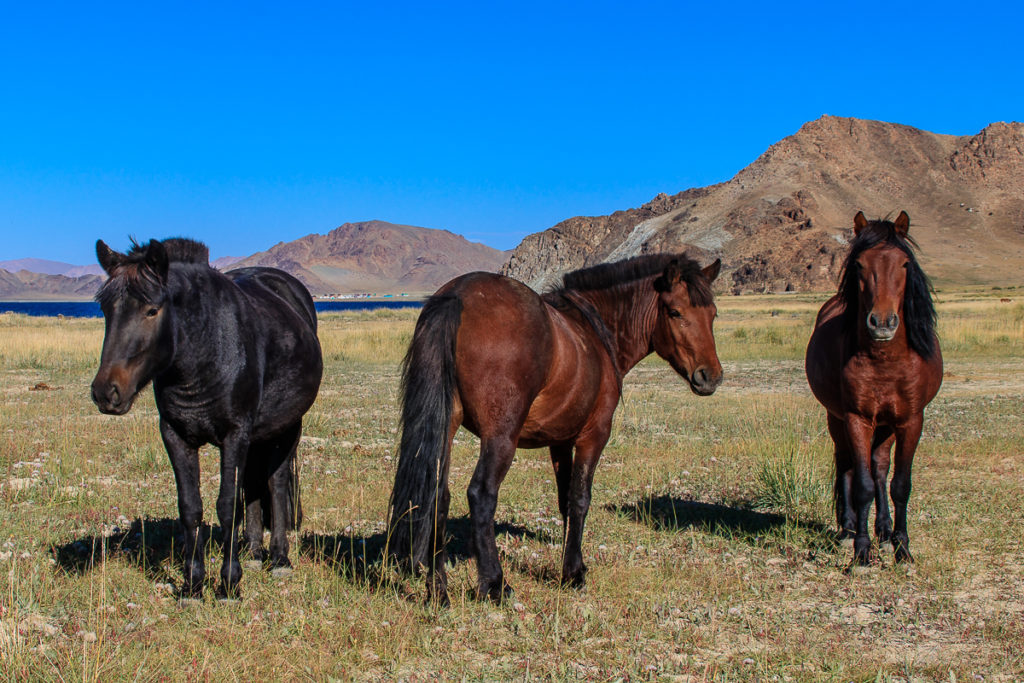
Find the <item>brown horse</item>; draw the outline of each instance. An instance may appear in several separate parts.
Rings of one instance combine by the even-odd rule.
[[[875,534],[880,544],[892,540],[896,562],[912,562],[907,531],[907,505],[910,493],[912,460],[922,431],[924,408],[938,392],[942,377],[942,357],[935,331],[935,315],[930,284],[914,257],[915,244],[908,234],[910,218],[902,211],[894,222],[882,220],[868,222],[861,211],[854,218],[855,236],[843,270],[839,292],[821,307],[806,353],[806,372],[812,392],[827,410],[828,429],[835,445],[835,506],[841,539],[854,535],[854,565],[868,564],[870,553],[868,520],[872,499],[876,504]],[[893,443],[896,447],[891,493],[895,514],[895,527],[890,516],[886,488]]]
[[[612,417],[620,399],[622,376],[653,351],[668,361],[698,395],[711,395],[723,379],[712,332],[716,311],[710,286],[720,270],[720,260],[703,269],[684,255],[658,253],[565,274],[562,288],[540,296],[516,280],[488,273],[470,273],[446,283],[423,307],[404,363],[399,460],[389,511],[389,553],[404,565],[427,572],[427,593],[445,604],[447,597],[445,530],[450,498],[447,482],[452,438],[461,424],[481,439],[480,456],[467,493],[478,572],[477,597],[499,601],[511,591],[504,580],[495,540],[494,519],[499,488],[518,448],[549,447],[565,531],[562,582],[582,587],[586,571],[581,552],[583,525],[589,508],[594,471],[610,433]]]

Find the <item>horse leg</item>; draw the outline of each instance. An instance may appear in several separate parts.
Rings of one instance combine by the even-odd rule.
[[[447,575],[446,528],[451,497],[448,482],[448,468],[451,458],[445,458],[445,471],[440,473],[439,482],[444,485],[439,494],[435,510],[436,518],[431,537],[431,561],[428,568],[426,584],[428,602],[436,600],[439,605],[446,606],[450,604],[447,589]],[[456,392],[453,402],[452,415],[446,447],[451,451],[454,437],[462,422],[463,414],[460,400]]]
[[[199,459],[197,449],[189,447],[167,422],[160,420],[160,432],[175,475],[180,520],[184,530],[182,598],[198,598],[202,593],[205,576],[204,550],[201,540],[202,505],[199,482]]]
[[[871,505],[874,499],[874,481],[871,470],[872,437],[874,431],[872,425],[864,419],[851,416],[846,423],[846,430],[848,435],[854,462],[852,501],[856,519],[853,565],[868,565],[870,560],[870,537],[868,531],[868,522]]]
[[[224,598],[233,597],[242,575],[242,570],[239,560],[239,543],[238,532],[243,515],[239,485],[244,482],[246,459],[249,448],[249,434],[247,429],[237,429],[226,437],[221,448],[221,478],[217,504],[217,510],[223,536],[223,560],[220,573],[221,579],[220,596]]]
[[[572,470],[572,444],[558,444],[550,447],[550,456],[554,470],[557,488],[559,509],[565,530],[568,523],[568,506],[569,492]]]
[[[562,574],[562,584],[578,588],[584,587],[587,568],[582,557],[582,537],[586,517],[589,510],[594,473],[608,436],[607,432],[594,438],[577,441],[575,457],[572,464],[572,475],[568,495],[568,517],[566,522]]]
[[[249,569],[260,569],[267,557],[263,544],[264,521],[263,519],[267,493],[267,475],[265,463],[261,458],[256,445],[250,447],[245,474],[244,496],[246,505],[245,512],[245,541],[250,559],[246,564]]]
[[[895,524],[892,538],[896,563],[913,562],[913,558],[909,550],[909,540],[907,526],[907,506],[911,490],[911,473],[913,458],[920,438],[923,425],[923,414],[918,414],[904,425],[896,429],[896,453],[894,473],[891,485],[891,492],[895,515]]]
[[[516,438],[510,435],[482,437],[481,454],[467,491],[467,496],[470,510],[473,544],[477,558],[478,578],[477,599],[485,598],[498,602],[511,594],[511,588],[505,583],[496,545],[494,518],[499,488],[512,462],[516,448]]]
[[[293,469],[301,434],[301,420],[264,446],[261,454],[266,463],[266,470],[269,474],[267,485],[270,493],[270,529],[271,533],[269,547],[271,572],[276,576],[284,576],[290,573],[292,565],[288,557],[289,545],[287,531],[298,526],[298,506],[297,482],[293,480]]]
[[[875,533],[876,539],[880,545],[889,541],[892,533],[892,520],[890,516],[888,501],[887,483],[890,465],[890,455],[893,442],[895,438],[893,430],[887,426],[878,426],[876,430],[873,439],[871,463],[872,475],[874,482],[876,513],[875,526]]]
[[[845,423],[842,419],[829,414],[827,418],[828,429],[834,445],[835,479],[833,494],[835,511],[837,520],[839,540],[852,539],[854,535],[856,523],[852,500],[852,492],[854,469],[853,455],[850,449]]]

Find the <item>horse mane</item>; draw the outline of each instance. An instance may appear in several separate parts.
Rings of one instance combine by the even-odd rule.
[[[593,329],[607,351],[615,369],[618,386],[621,395],[623,374],[616,360],[616,342],[612,333],[593,304],[578,293],[608,289],[664,273],[669,264],[675,261],[681,279],[687,284],[691,304],[695,306],[708,306],[713,302],[710,284],[696,261],[683,254],[660,253],[638,256],[615,262],[601,264],[567,273],[562,276],[562,286],[550,290],[543,295],[543,299],[550,305],[560,310],[575,309]]]
[[[148,243],[141,244],[132,238],[132,248],[125,254],[125,258],[116,275],[108,278],[94,297],[101,305],[107,305],[126,296],[131,296],[147,303],[157,303],[163,296],[165,287],[149,268],[144,267]],[[206,245],[198,241],[186,238],[175,237],[160,241],[167,254],[168,262],[205,265],[209,265],[209,251]]]
[[[209,248],[201,242],[187,238],[175,237],[160,241],[167,253],[169,262],[190,263],[208,265],[209,261]],[[132,238],[132,248],[127,254],[130,263],[138,263],[143,261],[148,244],[140,244]]]
[[[563,275],[562,287],[549,291],[547,296],[563,295],[567,291],[591,291],[605,289],[663,273],[672,261],[676,261],[680,279],[686,283],[692,306],[707,306],[713,303],[711,288],[698,263],[685,254],[659,253],[639,256],[615,262],[602,264],[570,272]]]
[[[909,346],[923,358],[929,359],[935,352],[936,314],[932,297],[933,288],[929,279],[918,263],[915,253],[919,248],[916,242],[909,235],[900,235],[892,221],[881,219],[869,222],[855,238],[843,266],[838,293],[845,306],[845,323],[848,329],[855,329],[857,324],[859,288],[856,263],[861,254],[875,246],[884,245],[897,248],[904,252],[909,259],[903,305],[904,320]]]

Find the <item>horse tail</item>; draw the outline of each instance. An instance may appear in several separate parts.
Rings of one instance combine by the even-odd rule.
[[[445,538],[444,515],[437,515],[437,498],[446,490],[450,455],[449,433],[456,387],[455,358],[456,337],[461,318],[462,304],[456,296],[433,296],[427,300],[417,322],[412,341],[403,362],[401,397],[400,438],[396,476],[388,511],[388,553],[402,565],[414,570],[430,564],[433,554],[442,550]],[[432,548],[431,539],[436,539],[441,548]]]

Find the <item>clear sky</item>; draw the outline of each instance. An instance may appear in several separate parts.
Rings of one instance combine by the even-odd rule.
[[[1019,3],[943,3],[551,2],[393,3],[360,1],[325,3],[13,3],[0,6],[0,260],[34,256],[81,264],[94,262],[93,244],[98,237],[123,250],[131,234],[141,240],[179,235],[204,239],[214,256],[246,255],[312,232],[324,233],[344,222],[374,219],[450,230],[501,249],[573,215],[596,215],[640,205],[655,195],[726,180],[778,140],[825,113],[898,122],[941,133],[974,134],[991,121],[1024,119],[1024,11]]]

